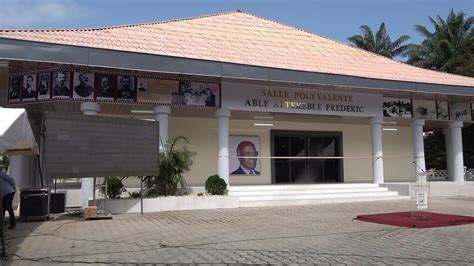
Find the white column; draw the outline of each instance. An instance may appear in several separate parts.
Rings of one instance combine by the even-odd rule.
[[[450,132],[449,128],[444,128],[443,131],[445,138],[445,143],[446,163],[446,167],[448,178],[448,180],[452,181],[453,174],[452,169],[453,171],[452,161],[453,161],[452,157],[452,153],[451,150],[452,146],[450,143],[451,139],[450,136]]]
[[[168,135],[169,129],[168,124],[169,116],[171,112],[171,110],[170,106],[156,106],[154,109],[155,121],[159,122],[159,139],[160,137],[159,144],[160,142],[159,147],[160,151],[163,149],[166,144],[168,140]]]
[[[89,206],[89,200],[92,200],[95,192],[94,189],[94,179],[92,178],[82,178],[81,181],[82,203],[82,207],[83,209]],[[80,108],[84,115],[89,115],[93,116],[97,114],[100,110],[100,106],[98,103],[90,102],[82,102]]]
[[[451,121],[449,125],[449,141],[448,145],[451,147],[448,150],[450,154],[447,159],[450,160],[449,166],[451,166],[452,180],[456,182],[464,182],[464,168],[463,155],[462,138],[462,134],[461,129],[463,125],[463,121]]]
[[[425,159],[424,147],[423,128],[424,124],[425,126],[425,121],[421,119],[416,119],[411,122],[413,137],[414,158],[416,177],[416,182],[426,182],[426,172]]]
[[[216,111],[215,116],[217,118],[218,138],[218,175],[229,185],[229,119],[231,114],[230,110],[226,109],[220,109]]]
[[[371,126],[372,148],[373,164],[373,182],[377,184],[384,183],[383,155],[382,131],[382,127],[383,117],[374,117],[369,119],[369,123]]]

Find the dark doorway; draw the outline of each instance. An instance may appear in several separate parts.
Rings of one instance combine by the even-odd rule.
[[[343,182],[343,159],[308,159],[305,157],[328,157],[343,156],[342,149],[342,132],[317,132],[295,131],[283,131],[277,130],[271,131],[272,151],[272,156],[281,157],[296,157],[294,158],[272,159],[272,183],[330,183]]]

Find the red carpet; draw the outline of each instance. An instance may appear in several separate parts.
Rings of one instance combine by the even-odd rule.
[[[387,213],[367,215],[360,215],[355,218],[358,220],[368,222],[398,226],[412,228],[425,228],[446,226],[459,225],[474,223],[474,217],[445,214],[428,212],[418,212],[405,212]]]

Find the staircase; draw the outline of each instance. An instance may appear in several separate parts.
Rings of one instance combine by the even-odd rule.
[[[278,206],[312,204],[369,201],[405,199],[411,198],[407,196],[400,196],[397,191],[390,191],[385,187],[381,187],[377,184],[369,183],[342,183],[338,184],[313,184],[291,185],[263,185],[241,186],[230,186],[228,195],[240,197],[240,207]]]

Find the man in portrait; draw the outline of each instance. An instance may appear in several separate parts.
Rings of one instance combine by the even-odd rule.
[[[54,96],[68,96],[70,95],[70,91],[69,88],[66,83],[67,77],[65,72],[59,71],[60,72],[56,72],[55,79],[55,85],[53,86],[53,90]]]
[[[16,77],[11,79],[10,95],[9,95],[10,100],[18,100],[20,99],[21,87],[21,77]]]
[[[36,90],[34,82],[34,78],[32,75],[28,75],[27,77],[26,75],[26,79],[24,88],[22,90],[22,99],[35,99],[36,97]]]
[[[240,165],[236,170],[231,173],[233,175],[257,175],[261,173],[255,169],[257,165],[257,158],[238,158]],[[255,146],[252,142],[248,141],[242,141],[237,145],[236,152],[238,157],[254,157],[258,156],[258,152]]]
[[[114,98],[114,88],[111,87],[111,85],[109,77],[105,76],[100,79],[100,87],[97,91],[97,97],[110,98]]]
[[[117,91],[117,98],[120,99],[133,99],[135,98],[132,82],[132,78],[128,76],[122,76],[120,82],[121,87]]]
[[[50,76],[49,78],[49,73],[41,73],[39,77],[39,95],[46,95],[48,94],[49,84],[50,84],[49,82]]]
[[[81,97],[90,97],[93,92],[93,87],[88,84],[89,83],[89,79],[88,74],[84,73],[80,73],[78,77],[80,84],[74,87],[74,89],[75,93]]]

